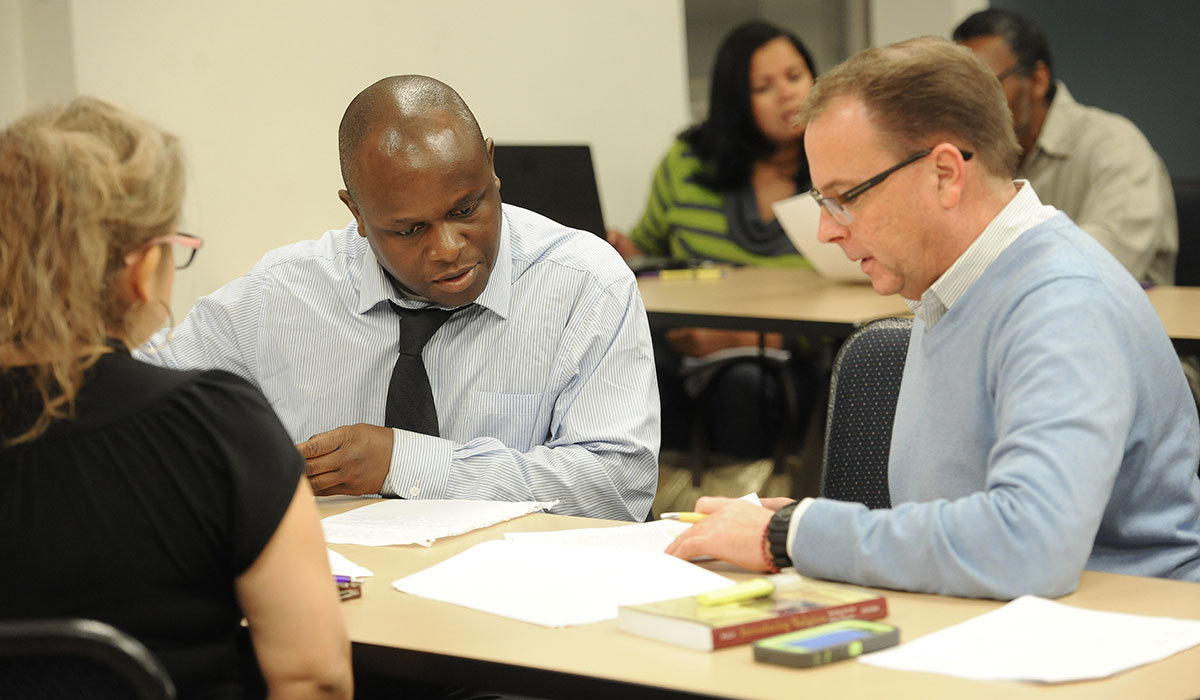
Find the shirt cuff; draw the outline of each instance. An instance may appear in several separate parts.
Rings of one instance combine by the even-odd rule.
[[[381,491],[381,495],[413,499],[444,499],[448,482],[453,446],[450,440],[395,428],[393,428],[393,446],[390,466]]]
[[[792,513],[789,523],[788,532],[786,542],[786,550],[794,562],[796,558],[793,553],[795,552],[794,545],[795,534],[798,528],[798,524],[805,513],[815,501],[815,499],[807,496],[798,503]]]

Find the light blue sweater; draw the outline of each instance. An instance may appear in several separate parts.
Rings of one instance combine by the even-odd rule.
[[[1061,214],[1019,236],[930,331],[919,318],[914,324],[894,425],[889,469],[892,509],[871,511],[860,505],[818,498],[794,525],[792,558],[798,570],[809,575],[883,587],[955,595],[1009,599],[1026,593],[1054,597],[1073,591],[1083,568],[1200,581],[1200,423],[1177,358],[1155,311],[1134,279],[1088,235]]]

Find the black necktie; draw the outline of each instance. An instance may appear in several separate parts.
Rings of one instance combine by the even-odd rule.
[[[410,309],[392,303],[393,308],[400,318],[399,352],[389,385],[385,411],[385,427],[399,428],[434,436],[439,436],[437,412],[421,354],[426,343],[453,313],[461,309],[447,310],[432,308]]]

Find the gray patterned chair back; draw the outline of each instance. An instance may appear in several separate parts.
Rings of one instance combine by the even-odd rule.
[[[840,348],[833,365],[828,407],[821,489],[821,496],[837,500],[861,502],[873,509],[890,507],[888,480],[888,463],[895,410],[913,321],[907,318],[888,318],[869,323],[854,331]]]

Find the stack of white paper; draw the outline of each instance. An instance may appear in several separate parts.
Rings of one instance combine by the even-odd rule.
[[[428,547],[438,538],[462,534],[537,511],[548,510],[558,502],[507,502],[464,500],[419,500],[387,499],[374,504],[327,517],[321,520],[326,542],[333,544],[352,544],[376,546],[419,544]]]

